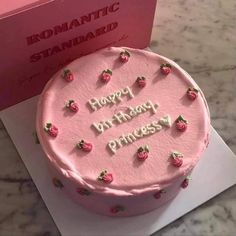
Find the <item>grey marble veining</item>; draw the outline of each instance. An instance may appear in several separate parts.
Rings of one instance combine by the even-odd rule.
[[[0,197],[0,236],[34,236],[38,235],[43,236],[60,235],[50,215],[35,186],[8,135],[1,121],[0,122]]]
[[[157,9],[153,31],[151,46],[152,50],[173,59],[182,67],[192,75],[195,80],[204,92],[210,108],[212,124],[232,150],[236,153],[236,45],[236,2],[233,0],[187,0],[169,1],[159,1],[159,9]],[[224,236],[236,236],[236,187],[233,187],[211,200],[196,209],[153,235],[157,236]]]
[[[158,0],[157,9],[150,48],[158,53],[173,59],[192,75],[204,92],[210,108],[213,125],[233,151],[236,153],[236,38],[236,0]],[[37,190],[1,122],[0,124],[0,236],[16,235],[55,236],[60,235]],[[152,235],[157,236],[236,236],[236,187],[233,187]]]

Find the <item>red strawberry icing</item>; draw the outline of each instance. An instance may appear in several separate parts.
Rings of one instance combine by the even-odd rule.
[[[183,162],[183,154],[180,153],[176,151],[175,151],[173,152],[172,152],[170,156],[171,160],[171,164],[176,167],[178,167],[178,168],[182,166]]]
[[[138,77],[136,80],[137,85],[141,88],[144,88],[146,85],[146,78],[142,76],[143,77]]]
[[[98,178],[100,180],[107,184],[111,183],[113,180],[113,175],[112,174],[107,172],[107,170],[105,170],[101,172]]]
[[[79,109],[79,107],[77,103],[73,100],[69,100],[66,105],[67,109],[68,108],[73,112],[77,112]]]
[[[188,125],[188,121],[181,115],[176,119],[176,129],[179,131],[184,132],[186,130]]]
[[[93,147],[92,143],[86,142],[85,140],[81,140],[77,145],[78,148],[86,152],[90,152],[91,151]]]
[[[56,136],[57,138],[58,132],[58,128],[54,125],[50,123],[46,123],[45,127],[44,128],[44,129],[50,136],[55,138]]]
[[[143,161],[147,159],[149,154],[149,148],[146,144],[146,146],[142,147],[139,148],[137,152],[137,156],[138,160]]]
[[[162,65],[161,63],[160,69],[162,74],[167,75],[171,72],[171,70],[172,66],[168,63],[163,63]]]
[[[110,81],[112,75],[112,71],[109,69],[105,70],[104,70],[101,75],[101,80],[106,83]]]
[[[119,205],[115,205],[117,206],[114,206],[110,208],[110,212],[113,214],[116,214],[120,212],[124,211],[124,207]]]
[[[74,80],[74,77],[72,73],[69,69],[65,69],[63,72],[63,76],[62,74],[63,79],[64,79],[68,82],[70,82]]]
[[[198,93],[199,91],[197,89],[193,88],[189,88],[187,91],[187,97],[191,100],[193,101],[194,100],[198,97]]]
[[[162,189],[163,190],[158,190],[153,196],[155,197],[153,198],[160,199],[163,193],[166,193],[166,191]]]
[[[186,188],[188,187],[189,183],[190,177],[188,177],[185,179],[184,180],[181,185],[181,187],[185,189]]]
[[[120,54],[120,58],[121,62],[128,62],[130,55],[130,53],[129,52],[125,50],[126,51],[121,52]]]

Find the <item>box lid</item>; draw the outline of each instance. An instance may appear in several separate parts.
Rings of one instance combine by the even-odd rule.
[[[53,0],[15,0],[1,0],[0,3],[0,19],[3,18],[16,14],[20,12],[25,11],[33,7],[34,7],[50,2],[55,1]]]

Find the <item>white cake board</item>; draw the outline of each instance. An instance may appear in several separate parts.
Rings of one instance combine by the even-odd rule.
[[[49,210],[59,230],[63,236],[73,235],[80,236],[95,236],[115,236],[119,235],[130,236],[128,235],[141,236],[150,235],[208,200],[236,183],[236,157],[226,145],[213,128],[211,130],[211,138],[209,146],[198,164],[192,174],[192,180],[188,188],[182,190],[175,199],[162,207],[150,213],[140,216],[125,218],[113,218],[97,215],[89,212],[83,209],[72,201],[58,189],[53,187],[44,158],[44,154],[40,146],[35,143],[35,139],[32,134],[35,129],[35,119],[37,96],[28,100],[11,107],[1,112],[0,116],[19,153]]]

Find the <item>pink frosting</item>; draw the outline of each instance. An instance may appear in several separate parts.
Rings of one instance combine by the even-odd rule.
[[[141,50],[126,48],[107,48],[74,61],[65,68],[73,73],[74,79],[70,84],[60,77],[64,70],[58,72],[47,84],[40,98],[37,115],[37,132],[42,146],[52,166],[62,175],[76,184],[97,193],[118,196],[130,196],[165,188],[170,185],[183,179],[195,166],[206,146],[205,141],[209,132],[210,122],[207,104],[201,91],[191,77],[173,61],[153,53]],[[110,140],[115,139],[153,121],[157,120],[166,115],[170,115],[173,124],[170,128],[165,127],[159,132],[136,141],[119,149],[114,155],[109,151],[107,145]],[[155,114],[148,112],[143,113],[135,117],[130,121],[118,124],[100,134],[91,126],[93,122],[97,122],[109,119],[116,113],[130,106],[135,107],[149,100],[159,105]],[[125,96],[121,102],[113,105],[105,106],[96,111],[92,111],[88,104],[89,100],[94,97],[99,98],[110,94],[127,86],[131,88],[134,95],[132,99]],[[177,168],[172,165],[169,158],[170,153],[175,150],[180,152],[184,155],[182,167]],[[137,148],[148,144],[151,151],[150,157],[141,163],[137,158]],[[184,132],[179,132],[175,126],[175,120],[182,114],[188,121],[188,129]],[[50,137],[43,129],[45,124],[51,122],[60,130],[56,138]],[[99,78],[101,71],[109,67],[113,72],[111,82],[104,84]],[[75,147],[81,139],[88,140],[93,146],[92,152],[84,152]],[[99,175],[106,168],[113,176],[113,181],[109,184],[105,184],[97,179]],[[194,87],[199,89],[198,99],[191,102],[185,94],[188,87]],[[65,108],[65,102],[71,99],[75,100],[80,108],[79,112],[74,113]],[[163,75],[160,71],[161,63],[168,63],[172,65],[171,74]],[[127,63],[123,63],[119,60],[120,53],[126,49],[131,55]],[[146,79],[146,88],[140,89],[136,83],[136,78],[143,75]]]

